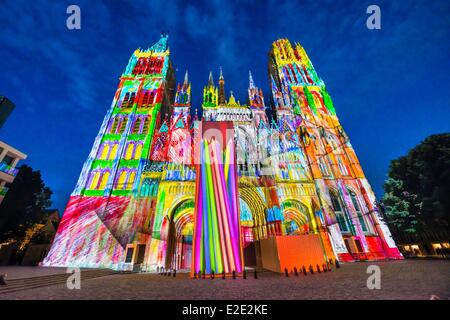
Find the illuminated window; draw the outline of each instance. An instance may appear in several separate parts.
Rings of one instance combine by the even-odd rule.
[[[156,91],[152,91],[150,95],[149,103],[151,104],[155,104],[156,100],[155,102],[156,98]]]
[[[123,118],[121,123],[120,126],[119,133],[122,134],[123,134],[126,128],[127,122],[128,122],[128,118]]]
[[[345,175],[349,175],[347,168],[343,163],[341,157],[337,157],[338,165],[340,171],[342,175],[347,176]]]
[[[148,115],[147,117],[145,117],[142,129],[141,134],[147,134],[149,130],[150,118]]]
[[[136,159],[139,159],[141,155],[143,146],[141,143],[138,143],[135,149],[134,157],[132,158]]]
[[[107,159],[108,154],[110,149],[110,145],[108,143],[104,143],[106,144],[103,144],[103,146],[100,157],[99,158],[103,160],[103,159]]]
[[[109,171],[105,171],[102,176],[100,186],[99,188],[100,190],[104,190],[106,187],[110,174],[110,172]]]
[[[368,231],[366,223],[364,218],[356,195],[352,190],[348,189],[349,195],[350,193],[351,200],[356,211],[361,227],[364,232],[366,232]]]
[[[93,173],[93,176],[89,189],[93,189],[93,190],[97,189],[97,187],[99,180],[100,176],[100,172],[99,171],[95,171],[95,173]]]
[[[119,117],[115,117],[111,126],[110,133],[116,133],[120,118]]]
[[[126,170],[122,170],[120,173],[116,186],[116,189],[123,189],[125,187],[125,183],[127,178],[127,172]]]
[[[132,132],[134,134],[140,133],[141,119],[139,116],[135,121]]]
[[[108,158],[110,160],[112,160],[116,158],[118,149],[118,143],[114,143]]]
[[[132,159],[134,148],[134,143],[130,142],[127,146],[125,157],[125,159],[130,160],[128,159]]]
[[[142,106],[143,107],[148,107],[149,103],[150,104],[149,100],[150,102],[150,96],[148,91],[146,92],[145,93],[143,97]]]
[[[335,213],[339,227],[342,232],[349,232],[348,220],[346,215],[342,208],[341,202],[338,196],[334,191],[330,192],[330,196],[332,203],[333,209]]]
[[[136,172],[134,171],[132,171],[129,176],[128,179],[126,188],[127,190],[131,189],[133,185],[135,180]]]
[[[318,163],[323,176],[329,176],[330,174],[328,170],[328,166],[326,164],[323,160],[324,159],[320,159]]]

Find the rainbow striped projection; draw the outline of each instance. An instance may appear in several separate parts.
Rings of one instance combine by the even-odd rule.
[[[243,268],[238,202],[234,145],[233,138],[222,144],[215,136],[210,139],[202,138],[200,145],[200,156],[202,160],[197,169],[196,186],[196,193],[194,255],[194,272],[215,273],[221,273],[242,272]],[[233,128],[232,123],[222,123],[227,124]],[[208,127],[208,123],[203,123],[204,127]],[[218,130],[222,136],[224,130]]]

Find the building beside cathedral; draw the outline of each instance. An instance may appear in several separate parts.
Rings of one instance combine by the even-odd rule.
[[[225,81],[221,69],[217,86],[212,73],[203,91],[202,117],[191,116],[191,87],[187,72],[183,82],[176,86],[167,37],[163,35],[156,44],[144,51],[135,50],[122,75],[115,95],[67,205],[51,249],[42,264],[46,266],[70,266],[152,271],[160,268],[220,273],[241,272],[246,265],[277,271],[304,266],[322,266],[328,262],[402,258],[375,204],[376,199],[347,136],[339,122],[331,98],[303,48],[297,43],[293,45],[285,38],[273,42],[269,57],[269,77],[272,99],[269,105],[249,73],[248,104],[242,104],[225,91]],[[272,121],[266,116],[267,108],[273,115]]]

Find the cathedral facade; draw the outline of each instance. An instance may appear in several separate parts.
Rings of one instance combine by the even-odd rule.
[[[300,44],[281,39],[274,42],[269,54],[270,103],[265,102],[262,90],[257,87],[250,72],[247,104],[241,104],[232,93],[226,94],[224,78],[221,69],[217,86],[211,73],[203,91],[202,118],[191,112],[191,88],[187,72],[183,82],[176,85],[166,35],[147,50],[136,50],[131,57],[119,83],[116,93],[68,203],[50,251],[42,264],[48,266],[102,267],[123,270],[155,271],[161,268],[211,273],[241,272],[246,265],[277,271],[304,265],[321,265],[341,261],[396,259],[402,258],[376,206],[376,199],[347,136],[339,122],[334,106],[323,81],[317,74],[308,56]]]

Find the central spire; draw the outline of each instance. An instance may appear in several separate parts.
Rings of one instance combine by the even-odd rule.
[[[210,87],[214,87],[214,83],[212,73],[212,72],[211,70],[209,74],[208,85]]]
[[[226,100],[224,84],[225,83],[224,80],[222,69],[222,67],[220,67],[219,85],[219,95],[218,99],[219,101],[219,105],[226,105]]]

